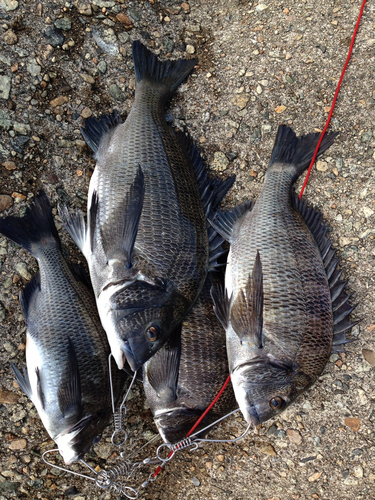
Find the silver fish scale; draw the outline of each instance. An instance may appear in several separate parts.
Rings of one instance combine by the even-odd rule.
[[[234,237],[229,256],[226,283],[230,282],[229,293],[233,290],[233,301],[241,289],[245,290],[247,280],[253,269],[257,250],[259,251],[262,264],[264,293],[263,332],[267,349],[278,355],[283,355],[296,361],[310,377],[315,378],[320,374],[329,355],[332,338],[333,319],[329,285],[319,250],[301,215],[291,207],[290,196],[290,188],[292,181],[291,173],[268,171],[262,191],[252,211],[245,214],[240,223],[240,229]],[[237,353],[231,352],[228,357],[234,359]]]
[[[201,200],[192,165],[187,157],[170,127],[164,121],[164,105],[160,89],[153,83],[153,88],[147,81],[140,83],[136,93],[135,103],[125,123],[118,126],[113,132],[108,143],[101,144],[97,156],[94,188],[98,190],[99,198],[100,221],[102,225],[109,222],[112,214],[120,210],[127,192],[136,175],[139,165],[143,170],[145,182],[145,197],[135,245],[133,266],[141,267],[143,272],[172,279],[181,293],[190,300],[195,298],[207,272],[208,252],[207,233]],[[92,273],[95,288],[95,277]]]

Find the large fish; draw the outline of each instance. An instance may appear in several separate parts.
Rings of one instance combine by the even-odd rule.
[[[337,263],[320,214],[292,195],[292,185],[309,164],[319,138],[317,133],[297,138],[289,127],[280,125],[261,193],[254,204],[248,203],[218,217],[213,225],[231,244],[225,279],[226,293],[217,288],[212,291],[216,312],[226,330],[229,367],[236,398],[245,419],[256,426],[274,416],[289,405],[298,395],[314,382],[323,370],[332,349],[340,350],[346,341],[345,332],[353,327],[348,317],[353,308],[348,305],[348,297],[343,290],[345,285],[340,279],[341,272],[336,269]],[[324,137],[320,150],[321,154],[332,144],[335,133]]]
[[[34,404],[48,433],[56,443],[65,462],[69,464],[83,457],[107,425],[112,413],[108,361],[110,350],[105,333],[101,326],[93,294],[85,284],[85,275],[78,270],[73,273],[61,254],[60,240],[53,220],[50,204],[45,194],[41,192],[27,210],[23,218],[8,217],[0,220],[0,233],[21,245],[38,260],[39,271],[20,295],[21,308],[27,324],[26,343],[27,372],[24,366],[22,374],[13,364],[12,367],[20,387]],[[121,396],[125,374],[115,369],[113,376],[114,397],[117,402]]]
[[[60,213],[67,229],[87,259],[102,325],[106,331],[113,355],[120,370],[127,359],[132,369],[136,370],[160,348],[189,311],[201,291],[209,269],[209,250],[205,214],[205,207],[211,186],[200,179],[201,161],[195,150],[189,146],[189,141],[177,134],[165,120],[165,107],[173,92],[192,70],[197,60],[181,60],[161,62],[139,42],[133,42],[133,56],[136,79],[135,103],[124,124],[116,112],[99,120],[87,119],[82,134],[95,153],[96,167],[90,183],[89,192],[87,230],[82,213],[72,214],[64,207]]]

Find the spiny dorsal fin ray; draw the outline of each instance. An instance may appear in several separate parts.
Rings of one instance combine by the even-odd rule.
[[[102,115],[99,119],[92,117],[87,118],[84,122],[84,127],[80,127],[81,133],[86,143],[91,150],[95,153],[98,151],[100,143],[105,135],[110,134],[118,125],[122,123],[121,118],[117,110],[115,110],[108,115]]]
[[[337,269],[338,259],[334,257],[336,251],[331,248],[331,243],[326,235],[327,229],[325,225],[322,221],[322,215],[312,207],[307,207],[306,203],[302,198],[301,200],[296,196],[292,196],[292,203],[293,207],[300,212],[304,219],[316,242],[320,251],[326,271],[330,289],[334,319],[334,334],[332,348],[333,352],[345,352],[341,346],[352,341],[345,338],[345,332],[351,330],[359,321],[352,322],[347,318],[356,306],[351,307],[347,302],[349,298],[344,290],[346,282],[341,281],[341,277],[342,271]]]
[[[132,267],[132,255],[138,230],[139,223],[143,207],[145,187],[143,169],[138,165],[137,173],[128,193],[124,199],[124,203],[117,208],[111,215],[109,219],[101,228],[101,233],[103,248],[108,260],[113,259],[125,260],[125,264],[127,268]],[[99,203],[99,211],[100,209],[100,201]]]
[[[224,239],[230,243],[232,242],[235,229],[239,220],[243,217],[246,212],[251,211],[254,205],[254,201],[247,200],[233,209],[222,212],[217,213],[213,220],[209,219],[210,223],[217,233],[221,235]]]
[[[263,279],[262,266],[259,251],[257,251],[253,272],[249,277],[246,285],[245,292],[241,290],[236,299],[232,307],[230,317],[232,326],[239,338],[243,341],[251,341],[259,348],[263,347],[263,301],[264,297],[263,290]]]

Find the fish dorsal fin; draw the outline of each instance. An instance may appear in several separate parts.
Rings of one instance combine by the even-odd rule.
[[[91,150],[95,153],[98,151],[101,142],[104,136],[111,133],[118,125],[122,123],[121,118],[117,110],[115,110],[108,115],[102,115],[99,119],[92,117],[87,118],[84,122],[84,127],[80,127],[81,133],[86,143]]]
[[[181,326],[179,326],[174,333],[171,339],[147,362],[147,366],[144,369],[144,378],[147,377],[150,384],[159,397],[162,397],[165,403],[174,402],[177,398],[177,391],[181,350]]]
[[[108,260],[114,259],[125,260],[125,264],[127,268],[132,268],[132,255],[138,230],[139,223],[143,206],[145,188],[143,171],[139,165],[138,169],[133,183],[132,183],[123,203],[112,213],[109,219],[101,228],[101,233],[103,248]]]
[[[335,250],[331,248],[331,243],[327,236],[327,228],[322,221],[322,214],[312,207],[308,207],[304,199],[299,199],[298,196],[292,196],[292,203],[293,207],[300,212],[314,238],[322,257],[330,288],[334,324],[333,335],[332,351],[337,352],[344,352],[343,345],[354,341],[346,338],[345,332],[350,330],[360,321],[351,322],[348,317],[356,306],[349,306],[348,302],[349,297],[344,290],[346,283],[340,280],[342,271],[337,269],[338,260],[335,256]]]
[[[28,374],[25,365],[22,365],[22,374],[21,371],[12,363],[11,362],[11,367],[15,376],[17,382],[19,386],[26,396],[31,400],[33,400],[32,395],[32,390]]]
[[[241,341],[251,341],[259,348],[263,348],[263,279],[262,266],[259,251],[257,251],[253,272],[249,277],[244,291],[241,289],[232,307],[230,318],[232,326]]]
[[[222,325],[226,331],[229,325],[230,310],[232,299],[232,294],[229,298],[226,288],[224,291],[221,285],[212,286],[210,291],[211,295],[214,305],[214,311],[218,319]]]
[[[254,205],[254,202],[250,200],[247,200],[233,209],[222,212],[217,213],[214,219],[209,221],[210,223],[217,233],[221,235],[224,239],[230,243],[233,241],[236,227],[238,227],[239,220],[249,211],[251,211]]]
[[[58,208],[59,214],[62,220],[62,222],[66,230],[69,234],[82,253],[84,248],[86,237],[86,226],[84,218],[82,211],[78,210],[74,213],[65,205],[59,203]]]
[[[60,410],[64,418],[68,419],[77,417],[82,411],[81,392],[81,387],[80,376],[78,366],[78,362],[74,346],[70,338],[69,337],[67,349],[68,359],[66,367],[65,375],[58,389],[57,394],[58,402]]]
[[[29,314],[29,311],[32,305],[36,298],[37,294],[39,294],[41,289],[40,272],[38,271],[31,280],[20,293],[19,301],[20,299],[21,310],[26,322]]]

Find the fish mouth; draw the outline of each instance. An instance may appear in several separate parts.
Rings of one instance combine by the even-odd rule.
[[[256,427],[261,424],[261,421],[258,413],[255,407],[256,406],[251,405],[248,409],[248,413],[250,417],[251,423],[252,423],[254,427]]]
[[[139,367],[140,369],[141,363],[138,361],[136,361],[135,357],[128,340],[124,340],[122,345],[121,348],[126,359],[126,360],[133,372],[137,371]],[[123,356],[123,366],[120,368],[122,369],[125,364],[125,360]]]

